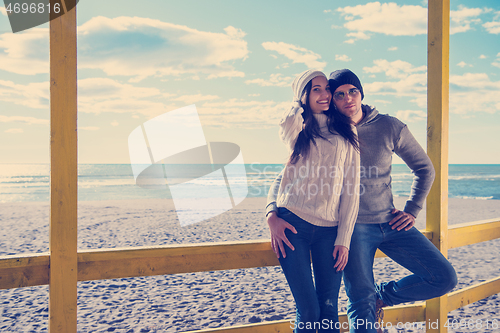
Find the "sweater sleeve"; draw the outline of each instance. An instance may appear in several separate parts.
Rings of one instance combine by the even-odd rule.
[[[302,114],[304,111],[299,101],[294,101],[291,106],[289,110],[284,112],[279,124],[280,128],[279,132],[281,140],[286,144],[290,151],[293,151],[296,142],[299,134],[303,128],[303,124],[304,120]]]
[[[399,139],[395,146],[395,153],[400,156],[412,171],[414,175],[410,196],[405,205],[404,211],[411,214],[415,217],[417,217],[418,213],[422,210],[425,199],[429,192],[435,177],[435,171],[430,159],[426,153],[410,132],[406,125],[405,125],[401,131]]]
[[[283,174],[283,170],[277,177],[274,181],[269,190],[267,199],[266,212],[266,216],[273,211],[277,212],[278,208],[276,203],[281,181]]]
[[[348,143],[348,149],[344,167],[344,175],[339,207],[339,221],[337,237],[334,245],[341,245],[350,248],[350,241],[359,210],[360,171],[360,157],[359,153],[352,145]]]

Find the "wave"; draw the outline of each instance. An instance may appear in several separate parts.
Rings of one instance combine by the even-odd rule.
[[[477,196],[478,197],[466,196],[450,196],[453,198],[467,199],[484,200],[490,200],[494,199],[494,196],[483,197]]]
[[[492,175],[451,175],[448,177],[450,181],[451,180],[495,180],[500,179],[500,175],[496,174]]]

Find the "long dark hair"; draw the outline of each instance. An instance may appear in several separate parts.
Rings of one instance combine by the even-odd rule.
[[[294,164],[302,157],[306,158],[309,154],[311,141],[316,146],[316,138],[326,139],[321,134],[320,128],[318,123],[312,112],[309,101],[309,95],[312,88],[312,80],[307,83],[304,89],[306,91],[304,96],[305,100],[305,104],[303,106],[304,111],[302,115],[304,119],[304,123],[305,127],[299,134],[292,153],[289,160],[289,163]],[[359,144],[357,135],[353,131],[351,127],[351,122],[350,118],[340,113],[335,106],[335,104],[331,101],[329,110],[324,113],[327,115],[328,119],[327,123],[329,132],[333,134],[335,131],[343,137],[359,152]]]

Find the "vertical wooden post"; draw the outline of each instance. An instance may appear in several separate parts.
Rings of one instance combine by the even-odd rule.
[[[73,10],[50,21],[50,156],[51,167],[50,180],[50,247],[49,294],[49,333],[77,333],[77,91],[76,6]],[[50,0],[51,8],[54,8],[55,0]]]
[[[449,33],[450,11],[450,0],[430,0],[428,4],[428,52],[427,91],[428,100],[427,105],[428,114],[427,139],[427,151],[434,165],[436,172],[436,178],[427,200],[426,229],[432,232],[432,242],[447,258],[448,240],[448,149],[449,115]],[[426,310],[426,316],[427,332],[448,332],[444,326],[447,320],[447,295],[427,301]]]

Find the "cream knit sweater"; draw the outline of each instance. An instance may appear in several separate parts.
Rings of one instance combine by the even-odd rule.
[[[300,158],[296,164],[288,163],[285,167],[282,180],[277,194],[277,206],[286,208],[304,220],[314,225],[331,227],[338,226],[338,231],[335,245],[342,245],[349,248],[350,240],[359,209],[359,171],[360,159],[359,154],[349,142],[337,133],[329,133],[327,124],[328,118],[325,114],[313,114],[320,126],[321,134],[327,139],[315,138],[316,145],[312,144],[307,158]],[[280,136],[291,151],[302,128],[303,119],[302,114],[303,108],[291,108],[283,117],[280,123]]]

